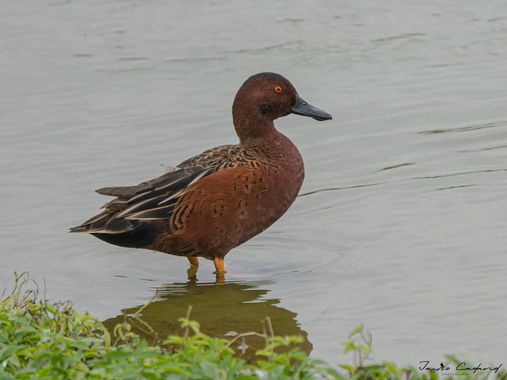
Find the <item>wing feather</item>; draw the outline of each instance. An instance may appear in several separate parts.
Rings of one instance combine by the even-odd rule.
[[[175,203],[172,204],[158,207],[145,210],[131,214],[125,217],[126,219],[133,220],[155,220],[166,219],[170,218],[175,207]]]
[[[106,187],[96,190],[99,194],[116,197],[116,198],[104,204],[100,213],[78,226],[70,229],[71,232],[84,232],[100,234],[120,234],[142,228],[142,221],[157,220],[171,220],[175,205],[188,187],[202,178],[227,167],[229,161],[241,152],[237,145],[223,145],[205,151],[181,163],[176,167],[161,176],[134,186]]]
[[[170,219],[175,205],[182,194],[187,187],[201,178],[211,173],[214,169],[198,166],[188,168],[177,168],[165,174],[150,181],[144,182],[136,186],[110,187],[101,188],[96,192],[105,195],[118,197],[102,206],[103,211],[80,225],[71,229],[71,232],[81,232],[114,234],[126,232],[132,230],[134,226],[131,221],[156,220]]]

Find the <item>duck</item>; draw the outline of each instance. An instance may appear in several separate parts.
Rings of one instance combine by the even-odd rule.
[[[195,273],[199,265],[199,258],[213,260],[217,277],[223,278],[225,271],[224,258],[233,249],[267,229],[284,214],[295,200],[304,180],[304,164],[300,152],[291,140],[275,128],[274,120],[292,114],[309,117],[319,121],[332,120],[330,114],[311,105],[301,98],[291,82],[278,73],[264,72],[249,77],[237,91],[232,107],[232,119],[239,143],[213,147],[182,162],[159,177],[131,186],[104,187],[95,191],[99,194],[115,198],[103,205],[101,212],[77,226],[69,229],[74,233],[87,233],[116,246],[147,249],[178,256],[186,257]]]

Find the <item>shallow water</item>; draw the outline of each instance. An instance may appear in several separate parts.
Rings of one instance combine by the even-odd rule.
[[[0,289],[9,284],[13,271],[29,271],[35,280],[45,280],[50,299],[71,299],[77,307],[109,320],[149,301],[157,288],[162,292],[149,311],[154,325],[169,328],[191,303],[195,314],[211,334],[250,329],[266,315],[273,315],[275,332],[307,334],[306,349],[332,362],[342,359],[340,342],[362,321],[373,335],[374,358],[417,365],[420,360],[440,361],[444,354],[455,353],[486,362],[499,362],[507,357],[506,287],[507,241],[505,216],[507,208],[507,8],[503,1],[476,2],[470,1],[323,1],[306,5],[289,2],[208,1],[192,7],[185,1],[139,1],[20,1],[4,3],[0,18],[0,151],[1,247]],[[277,71],[289,78],[307,101],[333,114],[334,120],[324,123],[291,115],[276,124],[298,145],[305,160],[307,176],[300,196],[286,215],[267,231],[231,252],[227,257],[228,283],[221,290],[214,287],[211,262],[201,266],[197,284],[186,284],[186,261],[172,256],[111,246],[85,235],[70,235],[65,231],[93,214],[105,199],[92,191],[103,186],[135,184],[163,173],[164,168],[212,146],[236,141],[231,125],[230,108],[234,93],[246,77],[260,71]]]

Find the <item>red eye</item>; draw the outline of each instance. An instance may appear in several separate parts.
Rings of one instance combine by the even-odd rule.
[[[277,85],[274,89],[275,93],[282,93],[282,87],[278,86]]]

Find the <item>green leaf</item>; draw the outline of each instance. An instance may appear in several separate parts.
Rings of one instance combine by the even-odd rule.
[[[5,349],[0,350],[0,362],[1,362],[11,357],[19,348],[19,346],[15,345],[10,345],[4,348]]]
[[[356,334],[360,333],[364,330],[364,326],[365,325],[361,324],[355,328],[349,333],[348,337],[349,339],[356,335]]]

